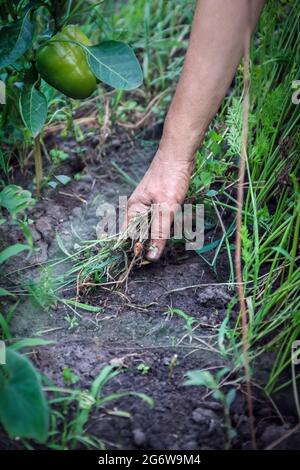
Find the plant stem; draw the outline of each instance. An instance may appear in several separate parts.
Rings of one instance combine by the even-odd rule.
[[[250,41],[251,35],[250,31],[246,31],[245,45],[244,64],[243,117],[243,125],[242,134],[241,153],[237,193],[237,222],[235,264],[237,283],[237,288],[240,306],[242,329],[242,345],[246,384],[247,400],[250,428],[252,448],[256,450],[256,442],[253,410],[252,395],[251,378],[249,362],[249,358],[248,323],[242,272],[242,261],[241,257],[242,253],[241,238],[242,216],[244,197],[244,191],[245,169],[247,158],[248,132],[249,128],[249,96],[250,74]]]
[[[288,281],[290,281],[294,268],[295,264],[295,260],[299,241],[300,223],[300,203],[298,206],[298,210],[297,217],[295,225],[293,240],[291,254],[291,260],[289,268],[288,277]]]
[[[35,165],[36,185],[36,190],[38,197],[40,194],[41,187],[43,176],[42,157],[41,152],[40,134],[34,138],[34,150],[33,148]]]
[[[73,133],[74,139],[77,140],[76,137],[76,130],[74,121],[73,116],[73,107],[72,100],[69,98],[67,98],[67,105],[69,110],[69,114],[67,118],[67,132],[69,132]]]

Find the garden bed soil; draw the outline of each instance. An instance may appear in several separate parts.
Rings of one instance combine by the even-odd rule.
[[[174,246],[168,248],[162,260],[155,264],[149,264],[136,269],[122,288],[111,292],[98,288],[86,293],[82,301],[104,308],[99,314],[80,311],[76,328],[70,329],[65,317],[70,310],[60,302],[57,308],[46,311],[31,304],[29,300],[20,304],[13,321],[12,330],[16,337],[40,337],[57,341],[54,345],[35,348],[30,357],[39,370],[58,385],[64,386],[62,371],[66,366],[81,379],[75,386],[88,390],[93,379],[105,365],[114,363],[123,366],[123,372],[110,381],[104,390],[105,394],[123,391],[143,392],[154,399],[155,405],[151,408],[137,397],[127,396],[93,413],[86,432],[99,437],[110,449],[224,449],[227,443],[227,434],[222,407],[204,387],[187,387],[183,385],[186,372],[193,369],[208,369],[213,373],[225,366],[233,368],[230,359],[222,357],[216,349],[218,329],[226,315],[226,309],[234,294],[221,282],[226,280],[227,267],[226,256],[221,256],[216,273],[195,253]],[[72,248],[78,236],[85,240],[95,238],[96,208],[101,201],[117,203],[119,195],[131,194],[132,189],[116,169],[113,161],[137,181],[141,178],[155,151],[156,142],[149,140],[132,140],[128,138],[124,144],[116,138],[105,158],[99,163],[86,165],[86,161],[94,152],[92,143],[88,143],[81,153],[76,152],[78,145],[71,140],[59,142],[59,147],[70,155],[69,159],[55,170],[55,174],[73,175],[81,171],[81,179],[55,189],[44,191],[42,199],[29,211],[37,249],[28,261],[19,256],[8,269],[16,269],[29,265],[20,277],[37,280],[43,266],[61,254],[55,237],[57,232],[67,248]],[[259,448],[264,448],[284,436],[297,422],[289,391],[279,394],[277,403],[283,414],[283,423],[273,405],[257,388],[254,404]],[[250,448],[249,426],[243,390],[240,386],[231,410],[232,425],[237,432],[231,447],[245,449]],[[179,308],[196,320],[191,336],[181,315],[167,313],[170,307]],[[284,440],[275,448],[300,449],[300,432]],[[263,364],[257,365],[259,380],[262,384],[274,359],[265,356]],[[22,235],[13,227],[1,235],[8,242],[16,242]],[[2,432],[0,442],[0,448],[17,447],[17,443],[9,442]],[[127,417],[114,416],[120,409],[129,413]],[[27,187],[29,182],[20,177],[15,182]],[[137,367],[144,363],[148,368],[144,374]],[[48,142],[49,148],[58,144],[52,137]],[[75,293],[70,291],[63,294],[66,298]],[[238,376],[232,375],[229,380],[235,380]],[[204,286],[195,288],[189,287],[200,284]]]

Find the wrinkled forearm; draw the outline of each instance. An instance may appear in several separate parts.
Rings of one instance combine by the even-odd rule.
[[[172,155],[173,159],[192,160],[196,150],[202,142],[206,129],[217,111],[229,87],[243,55],[248,38],[255,26],[265,1],[266,0],[198,0],[193,23],[191,35],[182,73],[178,83],[176,91],[166,118],[160,149],[165,154]]]

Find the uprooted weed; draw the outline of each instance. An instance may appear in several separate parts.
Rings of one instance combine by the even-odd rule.
[[[149,212],[143,214],[139,214],[131,220],[126,229],[115,235],[105,237],[95,240],[83,241],[79,244],[76,244],[73,253],[69,253],[60,242],[60,247],[67,256],[59,262],[71,262],[71,266],[64,275],[61,281],[61,288],[76,284],[77,295],[79,296],[81,292],[93,287],[99,287],[105,285],[105,287],[113,289],[125,283],[134,267],[148,263],[143,258],[144,253],[148,246],[148,236],[151,219]]]

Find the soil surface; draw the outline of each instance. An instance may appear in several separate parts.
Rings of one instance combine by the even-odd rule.
[[[186,372],[195,369],[208,369],[214,374],[225,366],[233,371],[234,367],[230,357],[221,357],[218,346],[218,329],[226,316],[226,309],[234,294],[223,282],[226,278],[226,257],[221,257],[217,272],[213,271],[203,259],[180,247],[169,247],[163,259],[158,264],[150,264],[137,269],[131,274],[126,285],[112,292],[100,288],[86,294],[81,301],[104,308],[98,314],[78,310],[81,316],[76,316],[76,326],[72,329],[65,318],[71,310],[60,302],[56,309],[45,309],[33,305],[30,300],[25,300],[19,307],[13,320],[12,331],[16,337],[40,337],[57,341],[54,345],[36,348],[29,356],[40,371],[60,386],[65,386],[61,372],[67,367],[80,378],[75,386],[88,390],[92,381],[106,364],[122,365],[122,372],[111,380],[104,389],[104,395],[122,391],[144,392],[155,401],[152,408],[138,397],[128,396],[107,405],[93,414],[85,433],[99,437],[110,449],[224,449],[228,441],[223,408],[205,387],[188,387],[183,385]],[[7,268],[11,271],[28,266],[27,270],[9,277],[16,280],[37,279],[43,267],[62,255],[56,239],[58,233],[66,248],[71,248],[79,237],[84,240],[96,238],[97,208],[100,202],[105,201],[116,204],[120,195],[129,195],[133,188],[116,168],[115,163],[135,181],[140,179],[152,158],[157,144],[150,136],[111,141],[109,151],[100,164],[85,164],[93,152],[93,141],[79,145],[70,140],[60,141],[59,148],[69,153],[69,159],[54,171],[55,175],[73,175],[80,172],[81,178],[45,191],[43,197],[31,210],[29,216],[33,221],[32,229],[37,249],[29,259],[20,256]],[[262,449],[282,438],[297,422],[295,415],[292,396],[286,390],[278,396],[277,404],[284,415],[279,416],[274,405],[261,392],[258,386],[255,408],[258,444]],[[233,387],[237,388],[237,395],[231,409],[232,424],[236,434],[231,443],[232,448],[250,449],[249,426],[243,389],[237,383],[238,375],[233,373],[228,376],[227,390]],[[300,432],[280,441],[276,448],[300,449]],[[274,358],[270,357],[257,366],[257,384],[262,383]],[[8,242],[15,242],[22,239],[17,227],[13,226],[1,236]],[[192,332],[183,317],[170,311],[171,307],[180,309],[193,318]],[[0,448],[15,447],[2,434]],[[73,294],[72,289],[61,294],[67,299]],[[64,264],[57,266],[57,274],[61,274],[65,268]],[[49,148],[59,145],[53,140],[48,139]],[[28,181],[14,181],[30,189]],[[127,412],[126,417],[117,416],[121,410]],[[233,308],[230,321],[234,320],[236,313]]]

